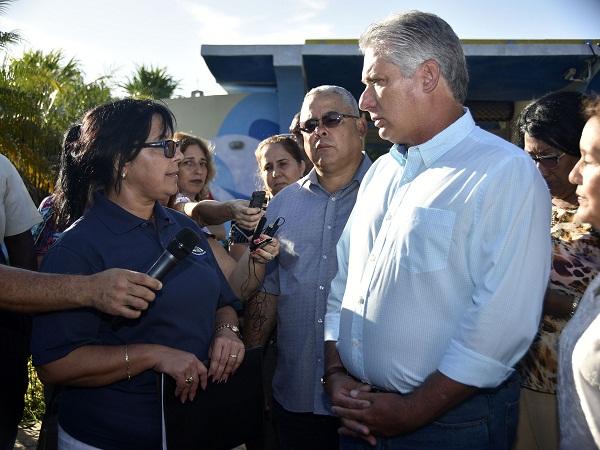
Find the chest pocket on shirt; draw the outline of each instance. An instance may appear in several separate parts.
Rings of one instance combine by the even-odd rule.
[[[412,212],[405,225],[407,227],[400,243],[400,265],[411,272],[416,273],[422,273],[446,269],[456,214],[452,211],[430,208],[424,208],[416,207]]]

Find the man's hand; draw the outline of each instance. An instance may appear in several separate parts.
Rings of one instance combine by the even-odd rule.
[[[138,318],[143,310],[147,309],[150,302],[154,300],[156,291],[162,288],[161,282],[145,274],[123,269],[110,269],[96,274],[84,277],[87,283],[83,294],[89,301],[89,305],[101,311],[111,315],[120,316],[130,319]]]
[[[369,392],[371,387],[358,381],[350,376],[340,372],[328,376],[325,385],[325,391],[329,396],[333,405],[332,412],[340,418],[343,426],[338,430],[342,434],[366,440],[370,445],[375,445],[376,441],[369,427],[357,420],[350,418],[348,412],[359,412],[371,407],[370,401],[356,397],[357,392]]]
[[[341,434],[362,438],[372,445],[376,444],[375,436],[391,437],[406,433],[418,428],[417,424],[411,423],[411,411],[400,395],[392,393],[372,393],[364,389],[354,389],[349,394],[352,399],[369,403],[369,407],[360,409],[335,406],[331,409],[341,420],[343,427],[339,430]]]

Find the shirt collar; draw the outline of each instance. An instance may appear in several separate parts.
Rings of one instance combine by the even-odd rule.
[[[352,179],[349,184],[355,181],[359,183],[363,180],[362,179],[370,167],[372,163],[370,159],[366,153],[362,151],[362,158],[361,162]],[[299,183],[303,186],[313,184],[323,189],[318,180],[318,177],[314,166],[306,176],[299,180]]]
[[[99,219],[109,230],[115,234],[123,234],[130,231],[135,228],[149,222],[130,213],[118,205],[107,198],[103,192],[96,192],[94,195],[94,203],[91,208],[96,211]],[[174,222],[168,211],[157,202],[154,204],[153,214],[157,225],[160,231]]]
[[[464,139],[473,129],[476,125],[468,108],[464,107],[464,114],[453,123],[429,140],[419,145],[408,148],[408,151],[418,151],[420,154],[425,165],[428,167],[432,166],[438,159]],[[406,145],[397,144],[392,147],[391,152],[392,156],[401,163],[405,159],[406,151]]]

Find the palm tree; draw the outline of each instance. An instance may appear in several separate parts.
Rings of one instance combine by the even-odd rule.
[[[77,121],[86,110],[110,99],[109,79],[105,77],[86,84],[77,60],[71,59],[65,62],[61,51],[52,51],[46,54],[40,51],[30,51],[24,53],[20,59],[6,59],[0,68],[0,151],[10,159],[20,172],[35,200],[39,200],[54,188],[54,168],[60,155],[62,136],[65,131],[73,122]]]
[[[142,65],[137,67],[135,72],[131,78],[127,80],[127,82],[121,86],[132,98],[151,99],[161,99],[170,98],[175,90],[179,86],[179,81],[177,81],[166,72],[166,68],[162,68]]]
[[[8,32],[0,31],[0,49],[5,49],[8,45],[16,43],[20,40],[20,36],[17,32],[13,31]],[[4,15],[8,7],[13,0],[0,0],[0,15]]]

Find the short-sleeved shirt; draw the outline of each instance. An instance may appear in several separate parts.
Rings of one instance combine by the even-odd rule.
[[[0,154],[0,242],[6,236],[13,236],[25,232],[41,221],[41,218],[19,174],[13,165],[5,156]]]
[[[114,267],[146,272],[162,253],[175,235],[184,227],[188,227],[198,234],[200,241],[192,253],[182,260],[162,279],[163,289],[158,292],[155,300],[139,319],[117,321],[112,317],[90,308],[44,314],[34,317],[32,351],[35,365],[42,365],[60,359],[79,347],[88,345],[119,346],[141,343],[158,344],[194,353],[201,361],[207,359],[209,346],[213,335],[216,308],[233,303],[235,298],[198,226],[184,215],[156,204],[154,208],[155,222],[147,221],[134,216],[98,193],[90,210],[61,236],[60,240],[50,249],[42,265],[42,270],[46,272],[78,274],[90,274]],[[65,387],[59,401],[59,424],[73,437],[90,445],[105,449],[150,449],[161,448],[161,419],[155,372],[147,370],[129,380],[125,379],[103,387]],[[126,375],[125,361],[122,375]]]
[[[306,177],[280,191],[270,203],[267,212],[267,223],[273,223],[277,217],[284,217],[285,221],[277,235],[281,245],[275,269],[267,275],[264,285],[266,292],[278,295],[277,310],[277,363],[273,381],[273,396],[288,411],[321,414],[330,414],[330,406],[320,381],[324,370],[323,353],[323,338],[325,309],[330,283],[337,270],[336,244],[354,205],[361,180],[371,165],[369,158],[365,155],[352,180],[348,185],[333,193],[328,192],[320,185],[314,168]]]

